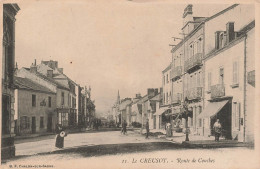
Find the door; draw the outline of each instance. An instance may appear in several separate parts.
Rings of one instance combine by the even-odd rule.
[[[154,116],[153,119],[153,129],[156,129],[156,116]]]
[[[52,132],[52,116],[48,116],[47,129],[48,132]]]
[[[36,133],[36,118],[34,117],[32,117],[32,132],[33,134]]]

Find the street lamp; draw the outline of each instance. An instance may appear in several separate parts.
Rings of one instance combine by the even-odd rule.
[[[186,132],[185,130],[186,137],[185,141],[189,141],[189,135],[188,120],[188,116],[189,112],[188,105],[188,101],[187,97],[186,97],[182,106],[183,106],[183,109],[185,118],[185,122]]]

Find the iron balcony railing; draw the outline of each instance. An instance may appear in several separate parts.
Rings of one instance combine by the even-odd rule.
[[[182,66],[177,66],[173,68],[172,71],[172,78],[171,76],[172,80],[175,80],[179,78],[182,74]]]
[[[177,94],[173,94],[172,99],[172,104],[178,104],[176,103],[180,104],[182,99],[182,94],[180,93],[175,93]]]
[[[197,100],[202,98],[202,87],[194,87],[196,88],[192,88],[186,91],[186,96],[188,100]]]
[[[191,73],[193,69],[194,70],[197,70],[194,68],[199,68],[201,66],[202,62],[202,53],[198,53],[192,56],[192,57],[185,61],[184,66],[185,73],[186,72]]]
[[[212,100],[214,98],[222,97],[225,96],[225,88],[223,84],[219,84],[211,86],[211,96]]]

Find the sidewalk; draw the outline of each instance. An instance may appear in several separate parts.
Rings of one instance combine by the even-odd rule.
[[[159,138],[163,138],[164,139],[180,145],[184,148],[215,148],[234,147],[248,147],[253,148],[254,146],[254,144],[250,143],[239,142],[235,140],[225,140],[224,138],[220,138],[220,141],[218,142],[215,141],[215,137],[213,136],[207,137],[209,136],[203,136],[199,135],[189,134],[189,141],[185,141],[186,137],[186,134],[182,133],[173,132],[173,136],[171,137],[166,137],[165,132],[166,131],[158,130],[151,130],[150,132],[151,134],[149,135],[153,136],[155,132],[156,133],[158,132],[162,133],[156,136]],[[144,134],[144,132],[141,133]]]

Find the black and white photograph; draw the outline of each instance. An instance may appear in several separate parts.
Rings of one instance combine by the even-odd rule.
[[[213,168],[219,169],[232,168],[255,169],[260,168],[258,145],[259,139],[259,93],[256,73],[259,61],[259,29],[258,17],[260,6],[258,1],[189,1],[155,0],[26,0],[8,1],[1,1],[1,29],[2,46],[1,73],[2,77],[1,90],[1,168],[11,169],[44,168],[66,169],[91,168],[113,169],[134,168]]]

